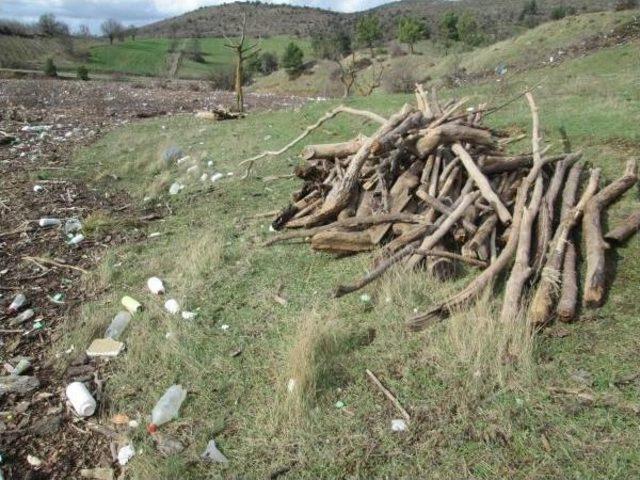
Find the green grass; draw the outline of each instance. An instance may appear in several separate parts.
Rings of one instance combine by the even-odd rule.
[[[65,343],[81,349],[102,333],[119,308],[119,297],[130,293],[146,306],[143,314],[136,316],[124,338],[128,351],[111,363],[101,415],[122,412],[145,421],[158,397],[174,382],[180,382],[190,391],[179,418],[161,428],[189,445],[182,454],[160,458],[142,427],[132,435],[139,454],[131,461],[130,478],[263,478],[279,467],[290,466],[289,478],[407,478],[626,479],[640,476],[640,420],[631,408],[640,404],[639,385],[611,386],[616,379],[637,371],[638,331],[637,297],[640,293],[640,242],[636,239],[617,251],[617,272],[607,304],[601,310],[584,312],[580,323],[564,326],[569,336],[554,338],[555,327],[538,337],[530,361],[509,366],[495,361],[490,348],[498,334],[489,336],[479,321],[492,313],[490,301],[470,319],[455,318],[418,335],[405,331],[404,320],[415,308],[423,308],[463,282],[435,288],[420,275],[393,276],[368,288],[376,307],[368,310],[355,295],[336,301],[327,294],[338,283],[362,275],[369,263],[367,256],[337,260],[301,245],[261,247],[260,242],[269,236],[268,221],[254,216],[284,206],[300,181],[292,179],[264,182],[261,178],[239,179],[238,161],[262,150],[281,147],[335,103],[314,103],[298,110],[250,114],[244,121],[211,123],[186,116],[156,119],[117,129],[78,155],[74,167],[80,169],[82,179],[98,178],[96,188],[129,192],[135,202],[169,203],[174,214],[148,227],[145,233],[160,232],[161,236],[110,250],[86,288],[109,288],[69,323]],[[637,153],[640,137],[635,124],[640,117],[638,43],[513,77],[505,84],[490,83],[457,91],[442,91],[441,97],[471,95],[473,102],[489,101],[496,106],[544,78],[545,82],[535,91],[546,140],[560,148],[557,126],[564,125],[576,147],[584,150],[585,160],[602,167],[608,180],[616,177],[627,159]],[[176,143],[203,167],[210,158],[216,171],[237,173],[212,186],[187,179],[184,169],[164,166],[159,159],[163,147]],[[184,321],[164,313],[161,299],[145,291],[146,278],[153,274],[165,278],[169,294],[189,309],[200,308],[197,320]],[[407,434],[391,433],[390,420],[399,416],[365,377],[365,369],[373,370],[414,416]],[[340,118],[310,136],[308,142],[336,142],[376,128],[357,119]],[[530,117],[523,99],[486,119],[491,126],[530,130]],[[349,103],[387,116],[413,97],[377,95]],[[593,376],[592,399],[552,393],[550,387],[580,388],[571,375],[581,368]],[[231,462],[228,466],[204,466],[195,460],[211,436]],[[259,164],[259,176],[289,173],[298,161],[294,152]],[[616,223],[638,202],[636,189],[610,211],[608,222]],[[179,196],[167,197],[168,184],[179,178],[188,186]],[[285,387],[290,377],[297,376],[301,393],[289,394]],[[289,300],[287,306],[278,305],[271,296],[278,292]],[[346,409],[335,408],[337,400],[346,403]],[[229,354],[242,347],[240,357]],[[372,343],[369,329],[376,329]]]

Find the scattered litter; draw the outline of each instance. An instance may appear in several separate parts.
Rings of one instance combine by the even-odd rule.
[[[228,463],[228,459],[218,450],[215,440],[211,439],[208,443],[206,448],[201,457],[204,461],[216,463],[224,463],[224,464]]]
[[[78,234],[74,236],[67,242],[69,244],[67,245],[74,246],[80,244],[81,242],[85,240],[85,236],[82,234]]]
[[[238,348],[234,350],[230,353],[231,358],[232,357],[236,357],[240,355],[243,351],[243,349],[242,348]]]
[[[179,410],[181,405],[185,399],[187,393],[181,385],[173,385],[166,390],[166,391],[153,408],[151,419],[152,421],[148,428],[150,433],[154,433],[159,426],[170,421],[178,416]]]
[[[182,310],[181,315],[184,320],[193,320],[195,317],[196,319],[197,314],[196,312],[184,311],[183,312]]]
[[[117,454],[118,462],[121,466],[126,465],[131,458],[135,455],[135,450],[132,444],[127,444],[119,449]]]
[[[35,314],[35,313],[33,309],[27,309],[22,312],[17,316],[10,322],[10,325],[18,325],[23,323],[27,321],[32,318]]]
[[[174,182],[170,187],[169,192],[170,195],[177,195],[183,188],[184,190],[184,185],[178,182]]]
[[[230,326],[228,324],[224,324],[220,326],[221,330],[225,331],[229,330]]]
[[[7,363],[5,364],[5,368],[10,374],[15,376],[20,375],[25,372],[30,368],[31,364],[30,359],[26,358],[21,358],[18,362],[16,366],[14,367]]]
[[[130,322],[132,317],[130,313],[126,311],[121,311],[116,314],[109,326],[106,330],[105,334],[105,338],[116,340],[120,337]]]
[[[180,311],[180,307],[178,302],[174,299],[170,299],[165,302],[164,306],[167,311],[172,314],[178,314]]]
[[[131,420],[128,422],[128,426],[133,429],[138,428],[139,424],[139,422],[135,420]]]
[[[17,313],[22,307],[26,305],[27,301],[26,296],[22,293],[18,293],[14,298],[11,303],[7,309],[7,313],[11,315]]]
[[[220,173],[216,173],[211,176],[211,182],[214,183],[218,181],[219,180],[224,177],[224,174]]]
[[[200,181],[204,182],[205,181],[209,178],[207,173],[203,173],[200,178]]]
[[[391,430],[395,432],[402,432],[406,430],[407,426],[405,420],[401,419],[393,419],[391,422]]]
[[[195,175],[197,174],[199,170],[199,166],[195,165],[193,165],[186,170],[186,173],[189,175]]]
[[[165,150],[163,154],[163,160],[167,163],[171,163],[169,162],[175,161],[183,156],[183,150],[176,146],[172,146],[165,149]]]
[[[156,443],[156,448],[162,455],[167,456],[177,454],[183,451],[185,447],[180,441],[173,437],[169,435],[165,434],[161,432],[156,432],[153,434],[153,438]]]
[[[277,294],[274,294],[273,297],[274,300],[279,304],[283,306],[286,306],[288,302],[287,301],[286,299]]]
[[[73,382],[66,387],[66,396],[67,398],[78,415],[82,417],[88,417],[94,414],[96,409],[96,401],[86,387],[83,382]]]
[[[97,480],[114,480],[115,476],[113,468],[95,468],[93,469],[81,469],[80,472],[81,477],[86,478]]]
[[[30,465],[34,467],[38,467],[42,465],[42,460],[32,455],[27,455],[27,461],[29,464]]]
[[[293,392],[295,388],[297,383],[295,379],[294,378],[290,378],[288,381],[287,386],[287,390],[289,393]]]
[[[176,162],[177,165],[180,165],[187,162],[191,160],[191,156],[187,155],[188,156],[184,156],[178,159]]]
[[[81,230],[82,229],[82,225],[80,221],[79,220],[75,218],[71,218],[66,221],[64,227],[64,231],[66,235],[70,234],[75,233]]]
[[[132,314],[136,313],[142,309],[142,305],[137,301],[131,297],[129,296],[124,296],[121,300],[121,304]]]
[[[176,336],[174,332],[168,332],[165,334],[165,338],[168,340],[175,338]]]
[[[365,293],[361,295],[360,296],[360,301],[365,304],[371,304],[372,299],[370,295]]]
[[[60,219],[54,218],[41,218],[38,222],[39,226],[45,228],[60,226],[62,222],[61,221]]]
[[[214,163],[212,160],[210,160],[207,162],[207,166],[209,167],[213,167]]]
[[[114,357],[120,354],[124,347],[124,343],[114,340],[111,338],[106,338],[102,339],[95,339],[88,348],[86,352],[88,356],[93,357]]]
[[[155,277],[150,277],[147,282],[148,289],[154,294],[158,295],[161,294],[165,293],[165,288],[163,283],[161,279],[160,278],[153,276]]]
[[[149,234],[148,238],[156,238],[160,236],[162,234],[159,232],[154,232],[150,234]]]
[[[53,295],[48,298],[54,303],[59,304],[64,304],[64,294],[60,293],[57,293]]]
[[[44,190],[44,187],[41,185],[34,185],[33,190],[36,193],[38,193]]]
[[[335,403],[335,407],[339,409],[342,409],[346,407],[345,403],[342,401],[338,401]]]

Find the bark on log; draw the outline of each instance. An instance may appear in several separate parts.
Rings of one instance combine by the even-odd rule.
[[[475,163],[473,159],[460,143],[455,143],[452,147],[452,151],[459,157],[463,164],[469,175],[475,182],[483,196],[495,210],[498,216],[503,224],[509,224],[512,219],[510,212],[503,204],[498,196],[493,190],[489,182]]]
[[[585,306],[592,308],[601,306],[604,300],[606,283],[605,252],[607,245],[602,237],[601,217],[602,211],[618,199],[637,182],[636,161],[631,159],[627,164],[624,176],[607,186],[590,200],[586,207],[583,222],[583,232],[586,249],[585,255],[586,259],[586,276],[584,284],[583,299]]]
[[[497,215],[493,213],[486,218],[477,230],[474,236],[462,248],[462,254],[466,257],[472,258],[478,256],[477,253],[480,247],[485,244],[490,237],[496,226],[498,221]]]
[[[309,145],[304,148],[301,155],[304,160],[317,159],[324,159],[345,158],[352,155],[355,155],[367,139],[360,135],[358,138],[346,142],[330,144]]]
[[[468,143],[475,145],[495,146],[495,141],[490,132],[486,130],[459,125],[445,124],[428,130],[426,134],[417,141],[416,146],[416,150],[419,157],[424,158],[435,150],[438,146],[457,142]]]
[[[335,253],[353,253],[373,250],[375,246],[368,232],[364,231],[349,232],[333,229],[318,233],[311,238],[311,246],[314,250]]]
[[[597,191],[600,177],[600,169],[592,169],[589,181],[578,203],[568,211],[556,231],[550,245],[542,275],[533,296],[529,311],[529,320],[532,328],[539,328],[549,321],[558,296],[559,289],[558,284],[567,241],[574,226],[581,218],[587,203]],[[575,190],[574,186],[566,185],[563,196]]]
[[[577,304],[578,293],[577,276],[577,255],[575,246],[573,241],[569,240],[567,244],[563,263],[561,292],[557,309],[557,316],[560,321],[565,322],[570,322],[575,319]]]
[[[624,242],[640,229],[640,210],[638,210],[625,219],[618,227],[610,231],[605,235],[605,239],[610,242],[619,244]]]
[[[416,196],[440,213],[443,214],[450,215],[453,210],[438,199],[430,195],[423,189],[418,189]],[[462,222],[464,228],[471,234],[475,234],[478,229],[475,225],[467,219],[463,219]]]
[[[543,194],[544,182],[542,176],[538,176],[529,205],[524,211],[520,227],[519,237],[514,266],[505,288],[503,304],[500,318],[503,323],[511,322],[516,320],[521,308],[521,298],[523,289],[533,270],[529,265],[532,233],[532,228],[540,206]]]

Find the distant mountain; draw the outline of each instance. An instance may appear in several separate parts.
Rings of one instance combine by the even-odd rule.
[[[258,2],[239,2],[201,8],[185,14],[141,27],[140,34],[144,36],[168,36],[189,37],[197,35],[211,37],[231,36],[238,33],[244,12],[247,20],[247,31],[252,36],[288,35],[307,37],[316,32],[322,32],[330,23],[339,23],[351,29],[363,15],[373,14],[380,18],[387,38],[393,37],[398,19],[405,16],[422,18],[434,32],[442,15],[448,11],[462,12],[468,11],[474,14],[485,32],[499,39],[512,34],[517,27],[520,15],[526,0],[402,0],[383,5],[367,11],[347,14],[314,8],[270,4]],[[579,13],[607,10],[611,8],[615,0],[537,0],[538,12],[534,19],[541,22],[549,19],[553,8],[559,6],[572,7]]]

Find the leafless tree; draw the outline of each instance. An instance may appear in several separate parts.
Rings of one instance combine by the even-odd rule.
[[[246,39],[246,15],[244,13],[243,18],[240,39],[237,41],[233,41],[225,36],[226,42],[225,47],[231,49],[234,53],[236,57],[235,87],[236,99],[236,106],[238,111],[243,112],[244,110],[244,97],[243,93],[244,75],[244,62],[259,53],[258,43],[247,45],[245,45]]]

